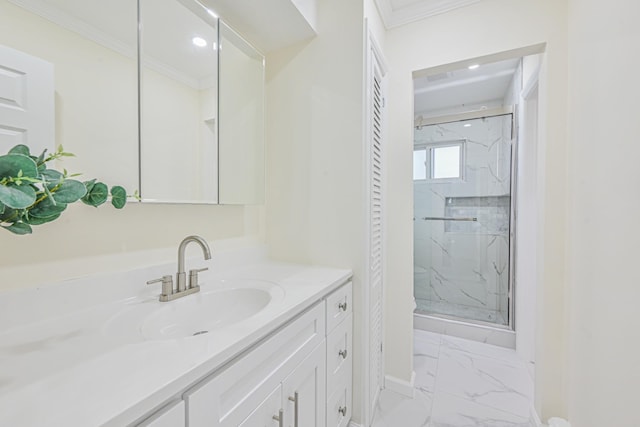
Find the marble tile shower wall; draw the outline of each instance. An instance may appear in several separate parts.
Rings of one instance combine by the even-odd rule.
[[[416,301],[420,312],[444,314],[502,324],[506,324],[508,311],[509,243],[509,208],[511,149],[511,115],[424,127],[415,131],[415,144],[423,144],[462,141],[465,153],[464,160],[463,179],[446,181],[428,180],[414,181],[414,213],[415,217],[414,238],[414,284]],[[425,221],[421,218],[428,217],[478,217],[478,222]]]

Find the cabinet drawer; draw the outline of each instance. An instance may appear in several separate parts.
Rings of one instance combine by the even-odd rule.
[[[258,407],[290,372],[325,339],[324,302],[320,302],[280,331],[235,360],[224,370],[214,374],[187,392],[184,397],[188,405],[188,413],[189,427],[236,427],[257,407]]]
[[[141,423],[136,425],[138,427],[185,427],[186,423],[186,418],[185,405],[184,401],[179,401],[166,406],[155,413],[150,417]]]
[[[352,283],[350,280],[349,282],[329,295],[326,299],[327,305],[326,303],[327,310],[326,317],[327,321],[326,328],[327,332],[331,332],[343,319],[345,319],[352,310]]]
[[[352,314],[350,314],[327,336],[327,390],[331,393],[337,388],[339,384],[347,381],[351,382],[352,368]]]
[[[327,402],[327,413],[326,417],[327,423],[327,427],[345,427],[348,425],[351,418],[352,405],[351,388],[351,380],[345,383],[330,396]]]

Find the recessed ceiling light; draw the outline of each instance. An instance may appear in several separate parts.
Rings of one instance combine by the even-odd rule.
[[[470,70],[474,70],[478,68],[479,68],[480,65],[478,64],[475,64],[468,66],[469,71]]]
[[[463,127],[471,127],[472,125],[468,123],[463,125],[465,126]]]
[[[195,46],[200,47],[205,47],[207,46],[207,42],[205,39],[195,36],[192,40],[192,42]]]

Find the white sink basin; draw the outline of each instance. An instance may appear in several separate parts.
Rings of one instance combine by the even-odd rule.
[[[202,286],[200,292],[169,302],[147,301],[143,303],[133,304],[111,318],[104,327],[105,334],[112,336],[123,333],[125,328],[129,330],[130,340],[168,340],[204,336],[210,332],[245,320],[259,313],[272,302],[283,297],[285,293],[280,286],[272,282],[250,279],[234,279],[232,280],[220,280]]]
[[[162,308],[145,319],[141,326],[141,333],[146,339],[155,340],[181,338],[199,335],[246,319],[261,311],[271,300],[271,295],[266,289],[236,288],[226,290],[202,292],[177,300],[168,303]]]

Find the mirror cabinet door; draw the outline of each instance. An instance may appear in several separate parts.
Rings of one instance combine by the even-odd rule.
[[[140,138],[140,193],[144,202],[218,203],[218,150],[217,146],[218,104],[218,18],[195,0],[139,0],[140,52],[139,56]]]
[[[221,20],[220,27],[220,63],[219,88],[220,94],[219,161],[219,201],[224,204],[260,204],[264,202],[264,159],[264,75],[265,65],[264,56],[230,28]]]
[[[0,2],[0,90],[0,98],[5,98],[8,110],[0,110],[0,152],[3,154],[16,144],[27,144],[36,155],[44,146],[51,152],[59,144],[77,157],[65,157],[60,166],[72,173],[80,173],[79,180],[97,179],[113,185],[122,185],[132,195],[138,187],[137,16],[135,0],[83,1],[55,0],[6,0]],[[12,119],[21,109],[25,114]]]

